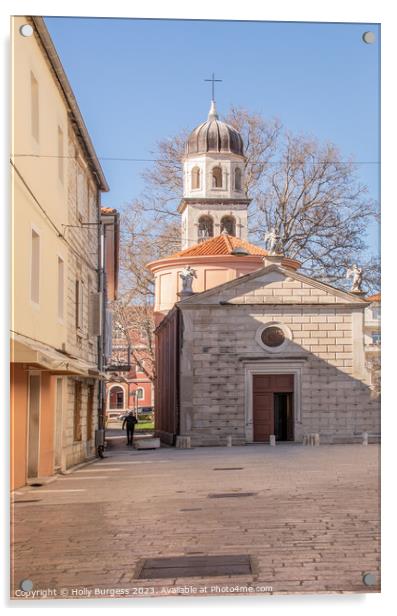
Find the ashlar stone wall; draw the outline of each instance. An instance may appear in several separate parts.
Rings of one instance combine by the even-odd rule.
[[[379,433],[379,401],[372,397],[368,373],[365,367],[363,336],[363,307],[352,298],[330,293],[307,282],[292,279],[287,275],[273,275],[261,280],[252,280],[244,284],[221,285],[219,293],[198,299],[180,303],[183,319],[183,343],[181,357],[181,434],[190,434],[193,445],[225,445],[228,434],[236,445],[252,440],[247,425],[250,412],[249,373],[262,370],[289,373],[291,366],[299,366],[299,391],[294,394],[300,400],[295,419],[295,441],[301,441],[305,433],[320,432],[322,442],[349,442],[365,431],[375,435]],[[284,351],[271,353],[258,343],[258,331],[270,322],[280,323],[287,327],[291,338]]]
[[[67,352],[90,365],[93,369],[97,368],[98,362],[97,336],[90,336],[89,325],[89,301],[90,293],[97,291],[98,279],[98,225],[99,220],[98,199],[98,189],[85,162],[84,153],[76,139],[73,131],[70,127],[68,138],[69,163],[68,168],[68,227],[65,233],[69,244],[66,283]],[[95,449],[94,437],[98,416],[98,380],[76,376],[66,378],[66,394],[62,444],[64,466],[67,468],[81,462],[94,455]],[[82,381],[81,417],[82,437],[79,441],[74,440],[75,379]],[[94,402],[92,435],[91,439],[87,441],[88,385],[94,385]],[[82,320],[80,328],[76,328],[76,280],[81,280],[82,302]]]

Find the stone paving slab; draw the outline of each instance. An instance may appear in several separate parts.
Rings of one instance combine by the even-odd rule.
[[[113,448],[107,457],[41,488],[22,488],[14,500],[41,499],[35,502],[12,505],[12,597],[23,579],[31,579],[36,590],[55,589],[58,598],[87,598],[108,596],[133,597],[164,595],[253,594],[380,592],[379,485],[379,446],[333,445],[314,448],[285,444],[272,448],[268,446],[142,451]],[[144,559],[179,556],[229,555],[244,554],[251,556],[253,571],[248,575],[138,580],[139,563]],[[256,492],[253,496],[242,498],[208,498],[212,493],[233,493]],[[376,574],[376,586],[366,587],[361,578],[366,571]],[[213,470],[220,467],[243,468],[222,473]]]

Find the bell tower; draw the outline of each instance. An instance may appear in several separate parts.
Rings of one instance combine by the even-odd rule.
[[[177,211],[182,215],[182,250],[225,232],[240,239],[247,240],[247,211],[250,201],[247,197],[244,178],[245,165],[244,146],[240,133],[231,126],[219,120],[214,99],[212,100],[207,120],[194,129],[187,140],[183,168],[183,197]]]

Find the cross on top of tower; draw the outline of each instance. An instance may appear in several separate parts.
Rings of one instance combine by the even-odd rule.
[[[224,81],[220,79],[215,79],[215,76],[213,72],[212,74],[212,78],[210,79],[206,79],[203,81],[212,82],[212,101],[215,101],[215,93],[214,86],[215,82],[220,82]]]

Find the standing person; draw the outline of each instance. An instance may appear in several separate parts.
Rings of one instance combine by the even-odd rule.
[[[137,422],[137,420],[133,412],[134,411],[129,411],[128,415],[125,417],[122,426],[122,430],[124,430],[126,426],[127,436],[127,445],[132,445],[133,443],[133,437],[135,425]]]

